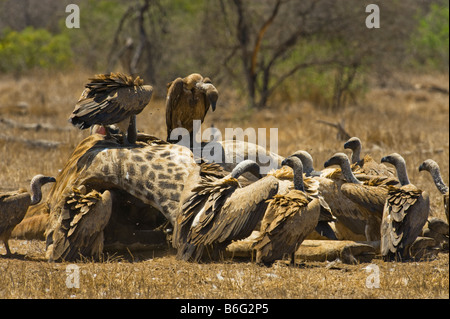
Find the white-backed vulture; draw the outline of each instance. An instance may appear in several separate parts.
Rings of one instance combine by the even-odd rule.
[[[323,174],[323,172],[321,171],[316,171],[314,168],[314,164],[312,156],[306,151],[303,150],[298,150],[291,156],[295,156],[301,160],[303,167],[303,171],[304,173],[307,177],[312,176],[319,176]]]
[[[395,166],[401,187],[390,186],[388,197],[385,204],[381,228],[381,255],[387,260],[398,258],[402,260],[415,256],[410,256],[409,247],[421,233],[429,215],[430,205],[428,194],[410,183],[407,172],[406,163],[402,156],[396,153],[381,158],[381,163],[389,163]]]
[[[53,233],[53,242],[47,248],[46,257],[51,261],[75,260],[83,256],[89,257],[90,256],[96,259],[100,258],[103,251],[104,239],[103,231],[108,223],[111,216],[112,206],[112,195],[110,191],[106,190],[102,194],[95,190],[93,190],[86,194],[86,189],[84,186],[79,188],[73,188],[72,193],[67,196],[59,222]]]
[[[319,187],[319,183],[316,179],[309,177],[305,174],[303,181],[305,191],[308,196],[319,199],[320,209],[319,221],[315,229],[318,235],[311,234],[307,239],[318,239],[316,238],[324,239],[323,237],[334,240],[337,239],[334,229],[333,223],[336,221],[329,206],[325,200],[320,194]],[[270,172],[267,174],[276,177],[279,181],[278,195],[284,195],[295,188],[293,181],[294,177],[294,173],[293,169],[286,165],[278,169]],[[298,156],[300,151],[298,151],[289,157],[295,157],[299,159],[302,156]],[[304,168],[302,159],[300,160],[303,168]],[[306,151],[305,153],[309,155]]]
[[[439,165],[435,161],[431,159],[426,159],[419,167],[419,171],[428,171],[431,175],[436,186],[439,191],[443,196],[444,204],[444,209],[447,220],[449,223],[449,187],[445,183],[442,178],[440,171]]]
[[[319,193],[328,205],[333,215],[337,220],[335,224],[337,239],[360,240],[365,240],[365,228],[366,222],[359,212],[356,205],[342,194],[340,190],[342,184],[347,182],[343,176],[340,168],[326,168],[321,171],[316,171],[313,166],[313,158],[307,151],[297,151],[292,155],[299,158],[302,162],[306,176],[310,176],[319,183]]]
[[[384,205],[388,195],[389,185],[397,185],[397,180],[393,178],[384,176],[358,175],[365,180],[363,181],[358,180],[352,171],[350,163],[346,154],[342,153],[337,153],[327,161],[323,166],[338,165],[341,167],[342,174],[346,181],[340,188],[340,192],[346,197],[356,204],[362,214],[366,216],[365,236],[368,241],[380,240],[380,228]]]
[[[370,175],[377,175],[391,177],[395,177],[395,173],[392,169],[381,163],[377,163],[371,156],[365,155],[362,159],[360,158],[361,154],[362,146],[361,140],[357,137],[351,137],[344,145],[344,149],[351,149],[352,151],[351,159],[351,163],[360,167],[362,173]]]
[[[209,78],[202,78],[204,77],[196,72],[184,78],[178,78],[168,84],[168,88],[166,102],[166,115],[167,137],[167,141],[177,139],[171,139],[170,135],[173,130],[180,127],[185,129],[190,133],[192,142],[193,132],[193,120],[200,120],[202,123],[210,107],[214,112],[218,96],[218,92]]]
[[[30,186],[30,193],[29,193],[22,189],[18,191],[0,194],[0,238],[4,243],[7,257],[11,254],[8,243],[11,233],[15,226],[21,222],[25,215],[30,205],[36,205],[41,201],[42,197],[41,186],[47,183],[55,182],[55,178],[41,175],[35,175],[31,181]]]
[[[106,126],[115,124],[123,135],[123,144],[129,143],[134,144],[136,140],[137,133],[135,119],[136,115],[142,112],[142,111],[150,101],[153,90],[152,86],[148,85],[143,85],[143,80],[138,77],[134,78],[130,76],[120,73],[112,73],[95,75],[87,84],[68,121],[80,129],[85,129],[97,124],[98,125],[104,125],[108,136],[109,132]]]
[[[313,232],[319,221],[320,209],[320,204],[319,199],[309,196],[305,191],[303,180],[303,174],[301,161],[296,157],[287,157],[282,164],[292,167],[294,171],[294,188],[285,194],[278,194],[268,201],[269,205],[267,209],[261,224],[260,234],[252,248],[256,250],[256,263],[271,263],[285,255],[291,256],[291,262],[295,263],[294,254],[296,250],[310,233]]]
[[[180,202],[180,211],[175,225],[173,237],[173,244],[177,251],[177,258],[188,261],[217,260],[228,245],[234,240],[244,239],[249,236],[261,220],[268,205],[267,200],[273,197],[278,191],[278,180],[271,176],[267,176],[245,187],[241,188],[237,178],[246,171],[259,168],[255,162],[247,160],[237,165],[232,173],[221,179],[209,176],[202,177]]]

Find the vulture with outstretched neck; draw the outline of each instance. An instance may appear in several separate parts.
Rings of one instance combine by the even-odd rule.
[[[444,204],[444,210],[448,223],[449,221],[449,187],[445,183],[442,178],[440,171],[439,165],[435,161],[431,159],[426,159],[419,167],[419,171],[428,171],[431,175],[436,186],[439,191],[443,196]]]
[[[108,126],[113,125],[117,126],[123,137],[123,144],[134,144],[137,138],[136,117],[149,103],[152,96],[153,88],[149,85],[144,85],[143,80],[138,77],[134,78],[131,76],[120,73],[112,73],[95,75],[87,84],[68,121],[80,129],[85,129],[96,125],[100,125],[104,126],[108,137],[110,136]]]
[[[371,156],[366,154],[362,159],[361,156],[362,145],[361,140],[357,137],[352,137],[344,144],[344,148],[352,150],[351,161],[352,165],[358,166],[362,169],[362,173],[370,175],[377,175],[391,177],[395,177],[395,173],[392,169],[381,163],[377,163]]]
[[[343,153],[336,153],[325,163],[325,167],[332,165],[339,165],[343,176],[346,182],[340,185],[340,187],[337,191],[337,196],[343,196],[353,203],[347,208],[358,208],[353,213],[357,215],[361,220],[365,221],[365,226],[364,231],[367,241],[380,240],[380,228],[384,205],[388,195],[389,187],[398,183],[396,179],[383,176],[358,175],[364,181],[361,181],[354,175],[347,155]]]
[[[403,157],[396,153],[381,158],[381,163],[391,163],[396,169],[398,178],[401,185],[399,188],[394,186],[390,188],[383,212],[383,216],[381,228],[381,253],[384,259],[388,260],[397,259],[403,260],[415,256],[410,256],[409,251],[409,247],[416,239],[420,235],[429,215],[430,207],[429,195],[410,183],[407,172],[406,163]]]
[[[56,181],[55,178],[46,176],[40,174],[33,177],[30,184],[30,193],[23,190],[21,190],[14,192],[0,193],[0,238],[4,243],[6,250],[6,256],[12,255],[11,254],[8,243],[11,233],[15,226],[21,222],[25,215],[30,205],[36,205],[41,201],[42,197],[41,187],[45,184]]]
[[[286,165],[292,168],[294,172],[294,188],[285,194],[276,194],[274,198],[269,200],[269,204],[261,224],[260,234],[257,238],[253,246],[256,251],[256,263],[271,263],[281,258],[285,255],[291,256],[291,262],[295,264],[295,252],[304,240],[316,227],[319,221],[320,209],[320,204],[319,199],[308,195],[305,191],[303,180],[302,162],[296,157],[288,157],[283,161],[282,165]]]

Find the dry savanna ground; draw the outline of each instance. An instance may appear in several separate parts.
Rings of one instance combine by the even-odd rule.
[[[270,267],[260,267],[246,260],[206,264],[195,264],[177,261],[171,252],[154,252],[117,254],[100,263],[87,260],[77,263],[79,274],[79,288],[68,288],[73,272],[67,263],[48,264],[44,259],[45,243],[37,240],[11,240],[10,246],[16,254],[13,259],[0,258],[0,298],[283,298],[449,298],[449,265],[448,253],[440,253],[435,260],[404,263],[387,263],[375,258],[371,264],[348,265],[338,262],[304,262],[295,267],[276,264]],[[431,157],[439,163],[445,183],[449,183],[449,106],[448,95],[414,88],[417,83],[437,85],[448,89],[448,75],[420,76],[402,75],[402,85],[386,88],[371,88],[357,106],[350,106],[337,113],[317,108],[310,102],[285,102],[261,111],[244,109],[240,101],[222,85],[217,87],[221,93],[216,112],[207,115],[203,128],[213,125],[223,132],[226,127],[278,128],[278,153],[285,156],[299,149],[305,149],[314,156],[316,167],[320,169],[326,159],[338,151],[343,151],[343,141],[337,139],[335,128],[316,122],[320,119],[335,123],[344,119],[347,132],[363,139],[363,152],[368,152],[376,159],[395,151],[405,156],[411,181],[430,193],[433,216],[444,218],[442,198],[428,174],[418,172],[418,167],[423,160]],[[22,77],[0,76],[0,191],[27,188],[31,178],[37,173],[56,176],[75,146],[89,133],[76,130],[66,121],[90,73],[78,71],[68,74],[32,74]],[[141,131],[165,138],[164,92],[156,92],[150,104],[138,118],[138,127]],[[377,266],[379,271],[379,286],[375,287],[371,275]],[[6,252],[0,244],[0,255]],[[49,189],[48,184],[44,189],[44,195]]]

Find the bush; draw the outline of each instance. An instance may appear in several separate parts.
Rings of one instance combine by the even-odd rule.
[[[414,53],[419,64],[425,67],[431,67],[437,69],[444,69],[448,70],[449,66],[449,9],[448,2],[446,2],[441,5],[437,4],[432,4],[430,8],[430,12],[426,15],[418,19],[419,25],[416,34],[412,40]]]
[[[5,30],[0,36],[0,71],[5,72],[22,72],[30,69],[37,68],[49,69],[52,68],[63,68],[68,66],[71,62],[72,54],[68,37],[61,35],[53,35],[45,29],[36,29],[32,27],[28,27],[19,32],[11,30]]]

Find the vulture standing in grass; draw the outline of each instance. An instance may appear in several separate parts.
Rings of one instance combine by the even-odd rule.
[[[366,224],[365,215],[361,213],[357,205],[341,193],[341,187],[346,181],[340,168],[326,168],[321,171],[316,171],[313,166],[313,158],[307,151],[297,151],[292,156],[298,157],[302,162],[303,168],[306,176],[309,176],[319,183],[319,195],[323,197],[325,201],[328,205],[333,215],[338,220],[335,224],[337,239],[360,240],[365,240],[365,230]],[[358,178],[365,177],[359,173],[359,167],[354,171]]]
[[[331,165],[339,165],[346,183],[343,183],[340,187],[340,193],[354,203],[366,220],[365,231],[365,236],[368,241],[380,240],[380,229],[384,206],[388,195],[388,191],[390,186],[399,184],[395,178],[375,175],[359,175],[364,181],[358,180],[352,171],[349,159],[345,153],[337,153],[324,164],[325,168]]]
[[[174,129],[179,128],[184,128],[190,133],[191,143],[193,140],[193,120],[200,120],[202,124],[210,106],[214,112],[218,96],[218,92],[209,78],[205,78],[196,72],[184,78],[178,78],[168,84],[168,88],[166,102],[166,115],[167,137],[167,141],[171,140],[176,141],[178,139],[171,139],[171,134]]]
[[[23,190],[21,190],[14,192],[9,192],[0,194],[0,238],[4,243],[6,250],[6,255],[8,256],[12,254],[9,248],[8,241],[12,231],[16,225],[20,223],[24,217],[30,205],[36,205],[41,201],[42,197],[41,187],[45,184],[56,181],[55,178],[41,175],[37,175],[31,180],[30,189],[31,194]]]
[[[180,204],[181,209],[174,227],[173,244],[177,251],[177,259],[189,261],[214,260],[220,259],[223,251],[234,240],[244,239],[250,235],[262,218],[268,205],[267,200],[273,197],[278,192],[278,180],[272,176],[267,176],[245,187],[240,186],[238,177],[247,171],[259,169],[257,164],[249,159],[238,164],[231,173],[223,178],[218,178],[211,176],[204,176],[193,186],[187,196],[183,197]]]
[[[396,169],[398,178],[401,185],[400,187],[391,187],[389,191],[387,200],[385,204],[381,229],[381,254],[386,260],[390,260],[398,258],[402,260],[410,258],[409,249],[410,246],[416,239],[420,235],[429,215],[430,205],[428,194],[410,183],[407,172],[406,163],[402,156],[396,153],[381,158],[381,163],[391,163]]]
[[[419,171],[428,171],[431,175],[436,186],[443,196],[444,202],[444,209],[447,220],[449,223],[449,188],[444,182],[441,175],[439,165],[435,161],[431,159],[426,159],[419,167]]]
[[[308,166],[312,167],[312,158],[306,151],[298,151],[289,157],[294,157],[300,160],[302,165],[302,171],[306,173],[303,179],[304,190],[308,196],[318,199],[320,204],[320,211],[319,220],[315,229],[317,235],[314,233],[306,239],[316,239],[326,237],[327,239],[336,240],[337,238],[333,228],[336,221],[329,206],[325,200],[320,194],[319,188],[320,186],[317,180],[309,176],[304,170],[303,162],[300,158],[299,153],[301,152],[307,155],[310,162]],[[294,189],[294,170],[288,164],[276,170],[269,172],[268,175],[276,177],[279,181],[278,195],[284,195]],[[295,161],[295,159],[291,159],[291,161]],[[313,172],[319,174],[319,172]],[[321,237],[317,237],[318,234]]]
[[[395,177],[395,173],[392,169],[381,163],[377,163],[371,156],[365,155],[362,159],[360,158],[362,146],[361,140],[357,137],[351,137],[344,145],[345,149],[352,149],[351,163],[358,166],[362,169],[362,173],[370,175],[378,175],[382,176]]]
[[[313,232],[319,221],[320,209],[320,204],[319,199],[309,196],[305,191],[303,180],[302,162],[296,157],[289,157],[283,161],[282,165],[290,166],[294,172],[294,188],[285,194],[278,194],[269,200],[269,204],[261,224],[260,234],[252,248],[256,250],[256,263],[271,263],[278,259],[282,259],[285,254],[291,256],[291,263],[295,263],[295,252],[306,237]]]
[[[143,85],[143,80],[138,77],[134,78],[130,76],[120,73],[110,73],[97,75],[89,79],[91,81],[87,84],[68,121],[80,129],[85,129],[95,125],[104,125],[106,132],[106,136],[110,136],[107,126],[112,125],[116,125],[122,134],[124,144],[134,144],[137,138],[136,115],[142,112],[142,111],[150,101],[153,90],[152,86],[148,85]]]
[[[107,190],[102,193],[93,190],[88,193],[84,185],[79,188],[73,188],[71,193],[66,197],[63,211],[60,218],[55,222],[59,225],[51,228],[55,230],[47,236],[47,250],[46,255],[49,261],[54,261],[75,260],[82,256],[90,256],[96,259],[100,258],[103,251],[104,239],[103,231],[110,219],[112,210],[112,193]]]

